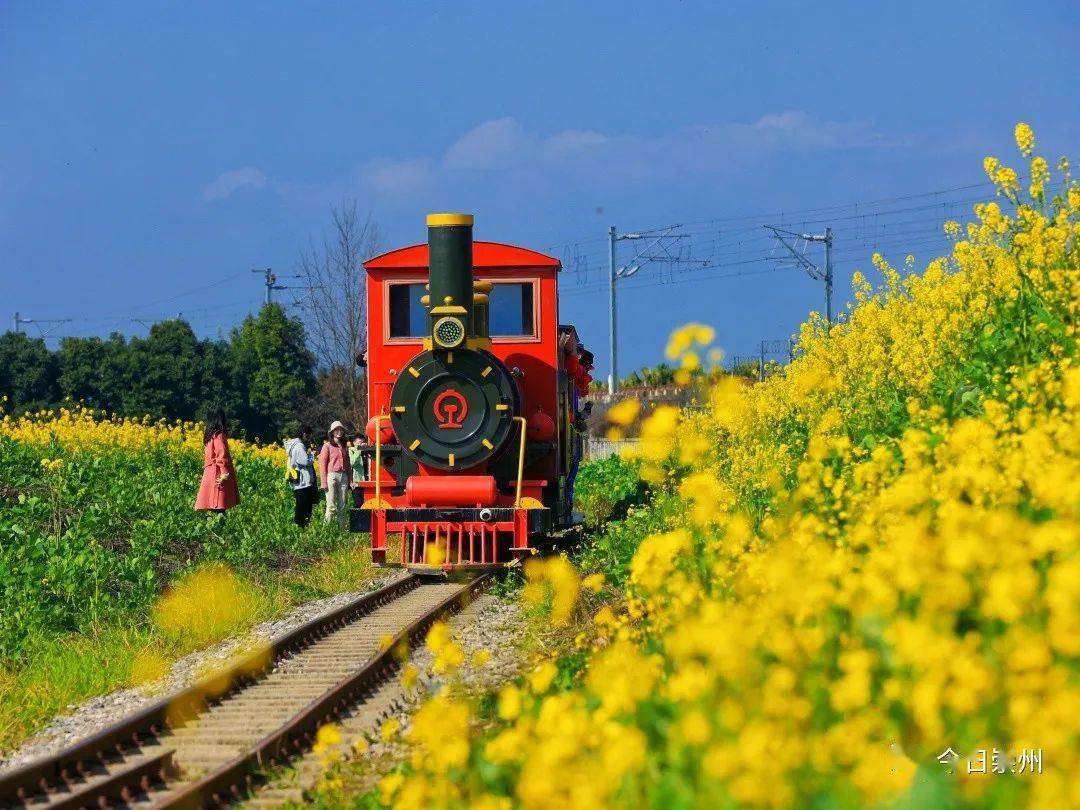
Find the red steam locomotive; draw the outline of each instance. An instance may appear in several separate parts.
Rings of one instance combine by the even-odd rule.
[[[367,261],[369,447],[364,449],[365,473],[357,491],[352,528],[370,532],[373,560],[423,571],[487,568],[506,564],[535,552],[539,544],[577,523],[572,508],[573,481],[581,454],[584,420],[577,403],[590,384],[591,355],[578,343],[576,329],[558,324],[558,260],[531,250],[495,242],[473,241],[471,214],[433,214],[427,217],[428,242],[384,253]]]

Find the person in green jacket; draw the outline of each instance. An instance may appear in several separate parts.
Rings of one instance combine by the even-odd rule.
[[[358,466],[362,466],[361,461],[361,450],[363,446],[363,440],[361,435],[356,435],[350,443],[349,450],[349,457],[351,465],[355,471]]]

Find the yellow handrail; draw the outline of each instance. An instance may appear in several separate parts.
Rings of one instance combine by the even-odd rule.
[[[513,417],[514,421],[520,422],[521,430],[520,437],[518,467],[517,474],[515,504],[515,508],[520,508],[524,465],[526,444],[526,439],[527,421],[525,417],[518,416]]]
[[[382,509],[381,492],[381,434],[380,423],[391,418],[387,415],[380,415],[373,418],[375,434],[375,509]]]

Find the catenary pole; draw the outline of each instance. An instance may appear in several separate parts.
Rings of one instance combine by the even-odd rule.
[[[615,226],[610,226],[608,231],[609,249],[609,330],[611,364],[608,385],[609,394],[615,394],[618,388],[617,329],[617,311],[616,290],[617,282],[621,279],[629,278],[651,263],[675,263],[686,261],[679,255],[671,253],[666,247],[666,240],[685,238],[686,235],[674,233],[682,225],[671,225],[663,228],[647,231],[631,233],[618,233]],[[622,240],[643,240],[649,248],[656,248],[661,255],[651,255],[649,250],[638,252],[631,264],[623,267],[616,267],[616,243]]]
[[[16,312],[13,318],[13,328],[16,333],[22,333],[22,326],[29,324],[35,325],[41,330],[42,325],[47,324],[59,325],[72,322],[72,318],[50,319],[26,318],[22,317],[20,313]],[[48,332],[43,332],[41,336],[43,338],[48,337]]]
[[[609,333],[610,367],[608,382],[608,392],[612,395],[616,392],[618,383],[617,370],[616,310],[616,226],[609,226]]]
[[[771,231],[777,242],[787,250],[791,258],[784,261],[793,262],[815,280],[824,281],[825,291],[825,308],[827,323],[832,323],[832,295],[833,277],[832,254],[833,235],[831,227],[826,227],[823,234],[803,233],[796,233],[771,225],[765,225],[766,230]],[[796,246],[795,240],[801,240],[806,243],[824,243],[824,268],[811,262],[803,250]]]
[[[833,270],[831,252],[833,238],[831,227],[826,227],[824,236],[825,272],[826,313],[827,323],[833,323],[832,304]]]

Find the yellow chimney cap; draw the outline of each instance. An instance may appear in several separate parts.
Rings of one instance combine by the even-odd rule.
[[[435,213],[427,215],[427,227],[468,226],[473,226],[474,222],[474,218],[472,214],[455,213]]]

